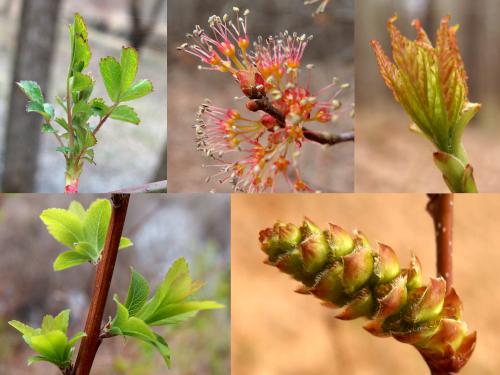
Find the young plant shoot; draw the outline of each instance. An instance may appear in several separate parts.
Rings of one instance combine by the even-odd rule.
[[[79,14],[75,14],[73,23],[69,27],[71,47],[71,57],[66,82],[66,94],[64,98],[56,97],[56,101],[63,112],[62,116],[56,117],[56,112],[53,104],[47,103],[38,84],[32,81],[22,81],[17,84],[28,98],[27,112],[36,112],[43,117],[42,133],[50,133],[54,135],[59,145],[56,150],[62,153],[66,161],[65,184],[65,193],[78,193],[78,185],[85,161],[94,165],[94,147],[97,143],[96,135],[109,118],[138,125],[141,121],[134,109],[130,106],[123,103],[144,97],[152,91],[153,87],[149,80],[135,81],[138,68],[138,52],[132,48],[122,48],[120,62],[113,57],[106,57],[100,60],[100,73],[109,98],[109,102],[102,98],[92,97],[95,82],[92,76],[86,72],[91,58],[91,53],[88,41],[88,33],[84,20]]]
[[[110,318],[105,322],[101,322],[101,330],[98,338],[97,349],[106,338],[117,336],[132,337],[151,345],[157,349],[167,365],[171,367],[171,351],[165,339],[152,328],[177,325],[195,316],[200,311],[225,307],[213,301],[200,301],[193,298],[194,294],[203,286],[202,282],[192,280],[187,261],[183,258],[178,258],[171,267],[150,297],[150,285],[140,273],[131,268],[131,279],[126,300],[122,303],[115,294],[116,312],[114,318]],[[87,263],[97,266],[101,260],[110,221],[112,208],[109,200],[97,199],[86,211],[79,202],[73,201],[67,210],[56,208],[46,209],[40,216],[50,234],[61,244],[71,249],[59,255],[54,263],[54,270],[57,271]],[[83,337],[91,337],[88,333],[78,332],[71,338],[67,338],[70,310],[65,310],[55,317],[45,315],[40,328],[32,328],[18,321],[9,321],[10,325],[22,333],[24,340],[37,354],[29,358],[28,365],[40,361],[46,361],[55,365],[66,375],[78,373],[73,357],[76,342]],[[125,248],[134,245],[128,238],[122,236],[118,248]],[[86,364],[89,370],[92,364]]]
[[[381,337],[393,337],[401,342],[413,345],[421,354],[434,374],[447,374],[457,372],[465,365],[472,354],[476,343],[476,332],[470,333],[462,315],[462,303],[453,288],[446,295],[446,281],[442,278],[431,278],[426,285],[423,280],[419,259],[413,255],[409,268],[402,268],[393,249],[379,242],[378,250],[373,248],[361,232],[355,232],[353,236],[337,225],[330,224],[329,230],[322,230],[306,218],[300,228],[291,223],[277,222],[273,227],[262,230],[259,237],[261,248],[268,256],[266,263],[274,266],[303,284],[297,292],[316,296],[328,306],[343,309],[336,317],[343,320],[350,320],[363,317],[370,321],[363,327],[373,335]]]
[[[394,24],[398,17],[394,16],[389,20],[387,25],[391,40],[394,63],[386,56],[379,42],[375,40],[371,42],[374,50],[381,74],[387,86],[391,89],[397,102],[401,104],[414,123],[409,128],[433,143],[437,149],[433,156],[435,164],[440,170],[447,185],[452,192],[463,193],[472,193],[477,192],[472,166],[469,164],[467,154],[462,143],[462,137],[465,128],[479,110],[482,105],[469,102],[468,95],[467,77],[456,39],[457,26],[449,27],[449,17],[444,17],[437,32],[436,45],[433,46],[418,19],[412,23],[418,33],[415,42],[403,36]]]
[[[214,175],[221,183],[230,182],[235,191],[252,192],[277,191],[281,180],[288,189],[297,192],[311,192],[316,191],[301,177],[300,160],[303,143],[308,141],[324,145],[329,145],[354,140],[353,132],[334,134],[313,131],[307,126],[314,124],[332,125],[336,123],[340,115],[353,112],[350,108],[343,109],[338,97],[349,84],[339,84],[336,80],[315,92],[310,90],[310,71],[313,65],[302,66],[303,53],[313,37],[286,32],[265,39],[260,38],[252,45],[247,32],[247,22],[248,10],[241,12],[235,6],[235,20],[226,15],[209,17],[209,31],[196,26],[192,34],[188,34],[189,41],[178,48],[198,58],[204,63],[200,68],[229,74],[238,83],[240,91],[247,100],[246,113],[213,105],[208,100],[200,106],[195,125],[197,149],[215,161],[214,167],[220,171]],[[304,74],[309,78],[303,79]]]

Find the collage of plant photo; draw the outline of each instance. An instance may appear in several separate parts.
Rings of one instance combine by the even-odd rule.
[[[493,0],[0,0],[0,237],[0,375],[500,375],[499,283],[500,169],[500,67],[500,2]]]

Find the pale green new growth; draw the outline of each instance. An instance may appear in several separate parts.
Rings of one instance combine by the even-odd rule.
[[[53,265],[54,270],[58,271],[88,262],[96,264],[99,260],[103,249],[111,215],[111,203],[105,199],[98,199],[91,204],[86,211],[79,202],[73,201],[67,210],[63,209],[55,208],[44,210],[40,216],[50,234],[59,242],[64,245],[69,249],[58,256]],[[125,237],[121,237],[119,248],[123,249],[133,245],[132,241]]]
[[[28,81],[22,81],[17,84],[28,98],[27,112],[38,112],[43,118],[42,132],[54,134],[59,144],[56,150],[62,153],[66,160],[66,192],[71,193],[77,192],[79,179],[85,161],[94,164],[94,152],[93,148],[97,143],[96,134],[108,119],[112,119],[138,125],[140,121],[139,117],[132,107],[125,105],[119,105],[123,102],[141,98],[150,93],[153,89],[152,83],[147,80],[141,80],[135,83],[138,67],[138,55],[136,49],[122,47],[120,63],[113,57],[106,57],[100,60],[100,70],[104,85],[111,101],[108,105],[103,98],[92,98],[95,82],[91,75],[83,72],[88,67],[92,55],[88,41],[88,33],[84,20],[79,14],[75,14],[73,23],[69,27],[71,50],[71,58],[66,79],[66,94],[64,98],[55,97],[64,114],[60,117],[56,117],[53,105],[45,102],[41,89],[36,82]]]
[[[157,288],[153,296],[148,301],[149,285],[142,275],[133,269],[127,298],[125,304],[121,303],[116,295],[114,299],[117,305],[117,313],[110,326],[108,332],[113,335],[129,336],[137,338],[156,347],[169,367],[171,364],[169,347],[163,338],[152,330],[151,326],[158,326],[178,324],[196,315],[199,311],[203,310],[223,308],[224,306],[213,301],[196,301],[189,298],[202,287],[202,283],[192,280],[189,274],[188,264],[184,258],[179,258],[170,268],[163,281]]]
[[[79,332],[69,340],[67,334],[70,310],[63,311],[55,317],[48,315],[44,317],[40,328],[33,328],[15,320],[9,321],[10,325],[23,334],[23,338],[30,348],[39,354],[29,358],[28,363],[30,365],[35,362],[46,361],[54,364],[63,370],[71,367],[71,362],[75,343],[86,334],[82,332]]]

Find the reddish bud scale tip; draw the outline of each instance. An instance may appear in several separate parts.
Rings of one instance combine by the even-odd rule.
[[[328,231],[323,231],[310,220],[306,218],[299,229],[302,240],[293,247],[284,241],[278,241],[274,244],[278,247],[270,253],[280,255],[272,260],[269,256],[269,263],[303,283],[305,287],[298,289],[301,293],[312,294],[321,300],[325,306],[344,309],[335,317],[345,320],[367,317],[370,321],[363,327],[375,336],[392,336],[399,341],[413,345],[418,349],[431,368],[441,371],[456,372],[466,364],[474,349],[476,340],[476,333],[469,333],[466,323],[462,320],[462,307],[459,297],[453,289],[445,296],[446,284],[443,278],[431,278],[427,286],[422,283],[420,261],[413,255],[410,268],[401,269],[395,253],[389,246],[380,243],[378,252],[372,251],[367,239],[362,233],[358,232],[352,237],[341,228],[332,224]],[[269,253],[269,238],[274,238],[279,231],[276,226],[262,231],[259,237],[263,251]],[[280,222],[279,229],[287,225]]]

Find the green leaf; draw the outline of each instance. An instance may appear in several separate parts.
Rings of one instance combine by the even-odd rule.
[[[91,108],[93,112],[93,114],[101,118],[105,116],[109,110],[109,108],[106,104],[103,98],[94,98],[90,103]]]
[[[158,310],[148,323],[157,326],[173,324],[177,324],[195,316],[198,311],[223,308],[224,306],[213,301],[188,301],[180,303],[167,305]]]
[[[28,365],[40,361],[46,361],[54,364],[61,369],[67,369],[71,364],[71,358],[74,351],[74,346],[79,339],[85,335],[81,332],[77,333],[69,342],[66,334],[68,327],[70,310],[65,310],[54,317],[48,315],[43,318],[41,328],[33,328],[16,321],[10,321],[9,324],[22,333],[24,341],[38,354],[29,358]]]
[[[66,348],[68,341],[66,335],[62,332],[58,330],[55,330],[42,335],[37,336],[33,336],[30,340],[32,349],[39,353],[43,356],[48,358],[52,362],[56,364],[63,364],[67,361],[64,356]]]
[[[86,256],[89,260],[97,261],[99,257],[98,249],[97,249],[91,244],[87,242],[81,242],[77,244],[74,246],[76,252],[80,253],[82,256]]]
[[[59,242],[71,248],[72,248],[75,243],[80,242],[83,238],[83,229],[82,224],[78,216],[73,213],[63,209],[52,208],[50,209],[44,210],[40,216],[41,219],[47,227],[47,229],[52,236]]]
[[[138,68],[138,56],[137,51],[133,48],[127,48],[123,47],[121,53],[121,92],[128,90],[133,83],[136,77]]]
[[[131,272],[132,272],[131,279],[129,287],[127,299],[125,303],[125,306],[128,310],[130,316],[134,316],[142,307],[145,303],[147,299],[149,292],[149,285],[141,274],[132,269]]]
[[[121,95],[120,100],[122,102],[128,101],[141,98],[153,91],[153,86],[150,80],[142,80],[132,86],[126,91]]]
[[[126,122],[132,123],[137,125],[141,122],[137,114],[133,108],[125,105],[120,105],[114,109],[110,116],[113,119]]]
[[[78,340],[86,336],[86,333],[81,331],[78,331],[68,342],[68,343],[70,346],[74,346]]]
[[[39,332],[40,330],[35,329],[16,320],[12,320],[7,323],[10,325],[14,328],[20,332],[25,336],[29,338],[32,336],[41,333]]]
[[[59,117],[55,119],[55,122],[60,125],[60,126],[66,130],[68,130],[68,125],[65,119],[60,117]]]
[[[125,237],[121,237],[119,245],[119,250],[120,250],[133,246],[133,243],[129,238]]]
[[[93,81],[90,75],[83,74],[78,72],[76,72],[73,77],[73,87],[72,85],[73,90],[78,92],[83,91],[87,89],[93,85]]]
[[[46,123],[45,122],[42,126],[41,132],[44,133],[55,133],[56,131],[50,124]]]
[[[32,81],[21,81],[17,83],[17,84],[29,99],[32,101],[43,105],[44,100],[43,95],[39,86],[36,82]]]
[[[103,248],[106,235],[111,215],[111,203],[105,199],[98,199],[91,204],[83,221],[83,230],[85,234],[85,238],[87,243],[91,244],[96,251],[96,254],[100,254]]]
[[[55,111],[53,105],[49,103],[45,103],[43,104],[44,112],[49,116],[51,120],[54,119],[55,115]]]
[[[100,71],[108,94],[110,98],[113,102],[118,102],[120,96],[121,82],[121,69],[120,65],[115,58],[111,57],[107,57],[100,60]]]
[[[88,42],[88,34],[87,29],[85,23],[83,19],[79,14],[75,14],[74,19],[74,23],[70,27],[70,33],[72,48],[72,58],[70,66],[73,73],[81,72],[87,67],[89,63],[91,58],[91,54],[90,49]]]
[[[76,215],[81,219],[82,219],[82,221],[85,216],[86,212],[84,208],[80,202],[76,201],[72,201],[69,206],[68,211],[69,211]]]
[[[65,154],[69,153],[72,150],[69,147],[65,146],[60,146],[62,147],[58,147],[57,146],[56,151],[61,152]]]
[[[89,262],[92,259],[88,256],[82,254],[82,253],[75,251],[71,250],[62,253],[57,257],[53,264],[53,270],[58,271],[73,267],[82,264]]]
[[[71,310],[67,309],[62,311],[55,317],[49,315],[45,315],[42,322],[41,329],[41,333],[44,334],[55,330],[59,330],[66,334],[68,328],[69,322],[69,316]]]

